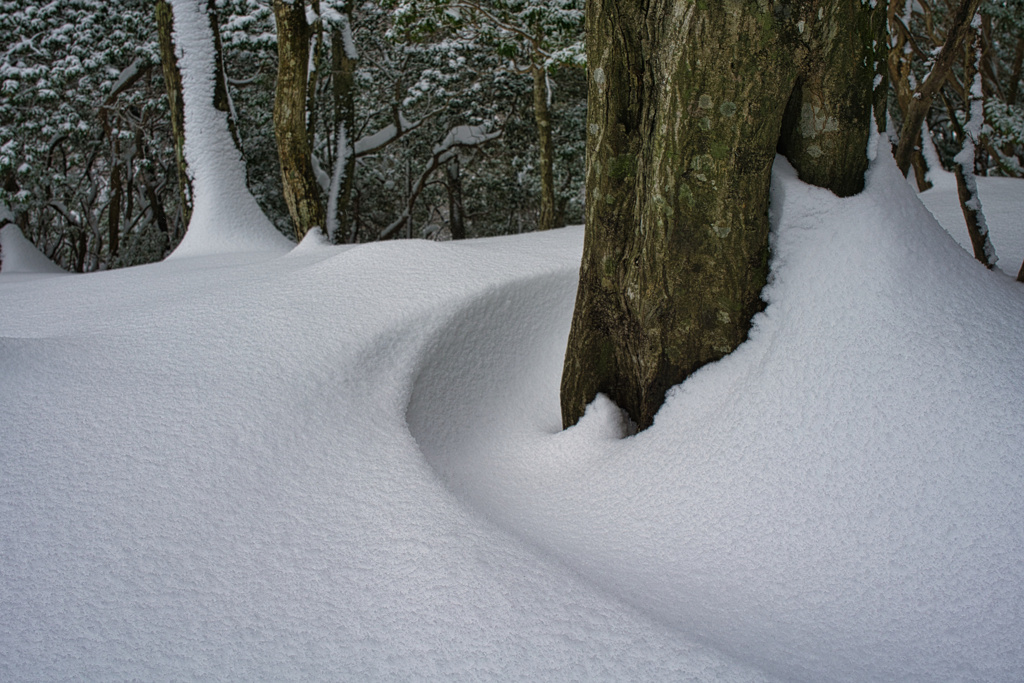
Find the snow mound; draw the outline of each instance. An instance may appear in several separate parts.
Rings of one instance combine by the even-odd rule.
[[[0,680],[277,680],[596,681],[765,680],[764,673],[682,638],[468,511],[439,483],[406,428],[405,411],[422,348],[476,296],[555,273],[568,290],[580,257],[580,230],[459,244],[413,241],[295,250],[286,258],[236,255],[174,260],[142,267],[0,286],[0,670]]]
[[[37,249],[23,234],[18,226],[11,222],[0,228],[0,275],[49,275],[66,273]]]
[[[1024,670],[1024,442],[1024,287],[977,264],[936,224],[884,152],[870,169],[865,193],[846,200],[799,182],[789,165],[779,160],[773,180],[773,272],[764,313],[757,317],[748,342],[721,362],[706,367],[671,392],[651,429],[629,439],[618,408],[600,396],[577,427],[559,432],[558,382],[572,308],[574,274],[542,276],[485,291],[455,314],[425,349],[407,410],[407,422],[426,458],[450,489],[477,510],[651,615],[686,634],[787,680],[1019,680]]]

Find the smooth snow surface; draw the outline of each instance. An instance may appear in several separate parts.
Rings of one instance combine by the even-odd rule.
[[[12,222],[0,228],[0,277],[17,276],[21,277],[39,275],[65,274],[65,272],[38,250],[22,233],[19,227]]]
[[[1024,183],[1017,179],[994,177],[976,177],[983,212],[987,222],[991,226],[990,238],[998,259],[996,267],[1015,278],[1024,260]],[[940,169],[929,171],[929,177],[934,188],[918,196],[939,222],[969,253],[973,252],[957,194],[955,175]]]
[[[84,276],[0,283],[0,680],[104,679],[753,680],[1021,680],[1024,669],[1024,287],[979,265],[936,224],[882,153],[861,196],[845,200],[803,184],[779,161],[773,188],[774,258],[768,305],[744,347],[675,389],[651,429],[626,439],[618,409],[599,398],[576,428],[560,432],[557,391],[581,251],[581,229],[459,243],[393,242],[343,249],[308,239],[290,253],[207,256]],[[988,208],[997,250],[1002,225]]]
[[[244,163],[231,137],[226,113],[214,108],[216,63],[212,31],[204,0],[171,0],[178,65],[181,71],[184,108],[185,143],[184,151],[194,190],[192,215],[185,236],[171,257],[252,251],[285,252],[291,244],[268,220],[247,188]]]

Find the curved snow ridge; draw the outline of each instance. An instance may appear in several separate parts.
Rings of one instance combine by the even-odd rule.
[[[1024,289],[973,262],[935,222],[904,182],[887,154],[870,170],[866,193],[846,200],[801,184],[785,163],[777,164],[773,191],[774,261],[766,311],[756,319],[749,343],[673,390],[651,429],[626,439],[620,412],[606,399],[598,398],[577,427],[559,432],[558,387],[575,288],[575,274],[558,273],[493,287],[455,313],[424,353],[409,401],[406,420],[426,459],[458,496],[514,533],[549,552],[657,619],[781,678],[804,680],[1019,680],[1024,666],[1024,470],[1020,456],[1024,427],[1019,386],[1024,386]]]

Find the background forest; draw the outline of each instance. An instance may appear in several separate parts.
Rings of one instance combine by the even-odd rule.
[[[583,0],[387,0],[375,2],[311,0],[299,18],[299,47],[308,54],[304,112],[315,198],[335,242],[364,242],[397,237],[444,239],[509,234],[582,221],[586,84],[583,50]],[[191,190],[176,142],[175,86],[168,87],[168,56],[174,53],[169,7],[163,1],[13,0],[0,2],[0,223],[15,222],[29,240],[62,268],[83,273],[162,260],[179,243],[188,223]],[[890,6],[890,111],[896,131],[913,115],[912,102],[925,102],[923,144],[910,144],[908,152],[920,188],[926,188],[928,164],[955,169],[954,160],[966,146],[976,153],[968,171],[978,175],[1023,176],[1024,116],[1020,87],[1024,50],[1024,0],[910,1]],[[217,29],[223,88],[218,106],[228,111],[253,196],[280,231],[293,238],[306,232],[290,215],[282,182],[281,149],[275,132],[274,107],[279,71],[279,12],[299,6],[260,0],[210,0],[211,16]],[[947,68],[932,79],[958,9],[980,7]]]

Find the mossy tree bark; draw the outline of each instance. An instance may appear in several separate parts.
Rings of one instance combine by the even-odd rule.
[[[156,21],[158,29],[158,39],[162,71],[169,102],[171,128],[174,141],[180,204],[183,214],[182,225],[188,225],[191,214],[191,201],[192,193],[184,153],[184,106],[181,74],[178,66],[173,37],[173,12],[169,3],[164,0],[157,0],[155,7]]]
[[[534,64],[531,68],[533,80],[533,94],[534,114],[538,133],[541,191],[538,230],[547,230],[555,227],[555,198],[553,164],[554,158],[554,147],[547,91],[547,73],[542,65]]]
[[[705,364],[722,358],[746,339],[752,317],[764,306],[759,296],[768,275],[768,206],[771,168],[777,149],[785,153],[802,178],[846,197],[862,190],[872,116],[884,123],[885,83],[885,9],[856,0],[772,2],[680,0],[589,0],[586,18],[588,64],[587,221],[579,286],[562,381],[563,425],[575,424],[598,392],[606,393],[643,429],[650,425],[668,390]]]
[[[325,230],[325,214],[311,162],[311,151],[306,129],[306,96],[310,38],[304,2],[289,3],[284,0],[274,0],[273,6],[278,34],[278,70],[274,109],[274,123],[285,198],[295,229],[296,236],[299,241],[313,228]]]

